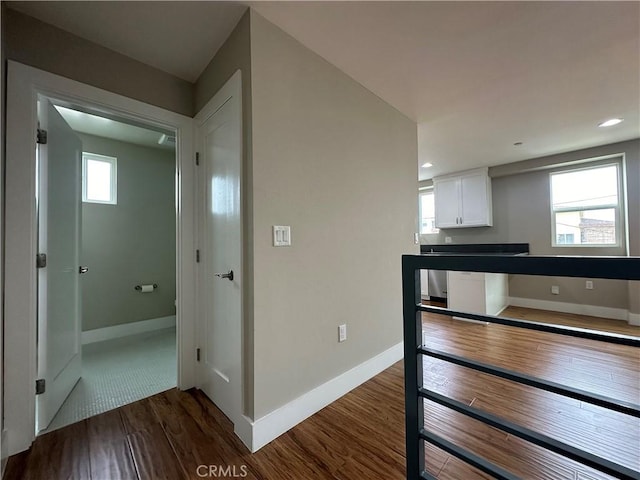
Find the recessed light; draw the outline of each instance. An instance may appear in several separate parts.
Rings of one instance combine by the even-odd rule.
[[[423,166],[421,167],[425,168],[429,168],[433,166],[434,165],[430,162],[427,162],[421,165]]]
[[[598,127],[608,127],[616,125],[622,122],[625,119],[619,118],[613,118],[605,121],[599,124]]]

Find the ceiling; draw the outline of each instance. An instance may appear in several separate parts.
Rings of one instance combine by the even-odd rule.
[[[159,140],[164,133],[128,124],[104,117],[82,112],[74,109],[56,105],[56,108],[73,131],[102,137],[143,146],[167,150],[175,150],[175,145],[159,144]]]
[[[26,1],[15,2],[11,1],[6,4],[11,8],[101,45],[190,82],[195,82],[204,69],[235,27],[247,7],[237,2],[193,1]]]
[[[432,162],[434,167],[420,169],[420,178],[481,166],[494,165],[640,137],[640,2],[519,2],[337,2],[333,3],[297,2],[255,2],[251,7],[418,123],[419,163]],[[610,117],[624,117],[624,123],[608,129],[597,128],[597,124]]]
[[[419,179],[475,167],[501,164],[640,137],[640,2],[348,2],[291,2],[249,2],[251,7],[410,118],[418,123],[419,163],[432,162],[432,168],[419,168]],[[86,2],[10,2],[11,7],[187,80],[195,80],[241,16],[245,7],[237,2]],[[626,120],[616,127],[598,128],[597,124],[610,117],[621,117]]]

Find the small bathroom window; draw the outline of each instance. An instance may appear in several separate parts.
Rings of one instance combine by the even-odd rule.
[[[82,173],[82,198],[83,202],[107,204],[117,204],[117,158],[91,153],[83,152]]]

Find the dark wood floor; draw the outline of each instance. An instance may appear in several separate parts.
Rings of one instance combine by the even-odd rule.
[[[234,435],[230,422],[201,392],[172,390],[38,437],[30,451],[10,458],[5,479],[91,479],[110,480],[159,479],[200,479],[198,465],[227,469],[210,478],[243,478],[269,480],[356,479],[404,479],[404,424],[402,363],[398,363],[283,435],[252,456]],[[548,334],[518,331],[498,325],[478,325],[433,315],[424,315],[424,328],[427,345],[631,401],[640,401],[640,359],[634,348],[601,345],[591,341],[553,337]],[[577,401],[516,385],[440,361],[424,359],[425,386],[623,464],[640,471],[640,421]],[[525,479],[593,480],[611,478],[430,403],[425,406],[425,425],[431,430],[490,459]],[[439,479],[461,480],[489,478],[443,452],[427,445],[426,452],[428,470]],[[522,311],[506,314],[523,318],[539,313]]]

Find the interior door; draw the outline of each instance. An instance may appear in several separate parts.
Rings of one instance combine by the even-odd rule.
[[[240,97],[234,94],[200,126],[198,135],[205,203],[202,242],[201,296],[203,303],[203,329],[200,341],[201,354],[200,365],[200,386],[207,396],[235,423],[242,413],[242,350],[241,340],[242,330],[242,283],[241,174],[241,140]]]
[[[82,143],[48,99],[40,99],[38,103],[38,118],[40,129],[46,131],[46,143],[38,143],[38,252],[46,255],[46,265],[38,269],[38,378],[44,381],[44,393],[37,395],[37,431],[43,430],[47,427],[81,376],[81,340],[80,277],[81,199],[81,175]]]

